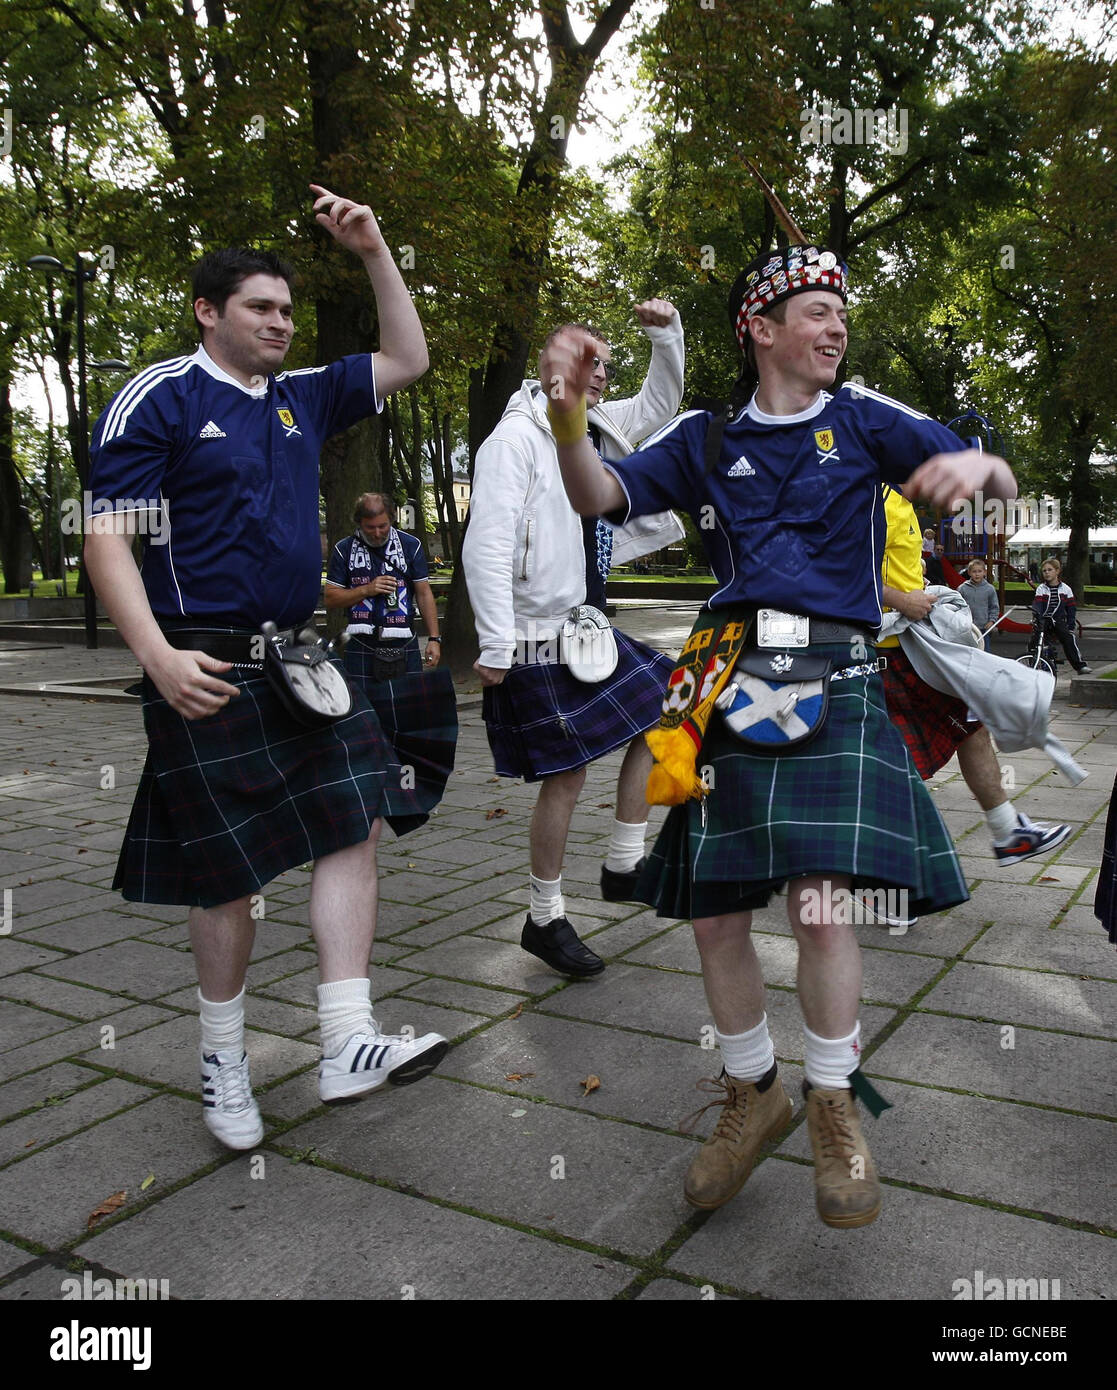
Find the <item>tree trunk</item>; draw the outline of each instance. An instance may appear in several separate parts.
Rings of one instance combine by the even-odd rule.
[[[10,374],[5,370],[0,381],[0,564],[3,570],[5,593],[17,593],[27,588],[31,578],[31,534],[13,454],[12,412],[10,397]]]
[[[1088,427],[1093,421],[1092,413],[1089,419],[1076,421],[1075,429],[1070,438],[1071,468],[1068,491],[1070,497],[1068,522],[1070,531],[1063,579],[1074,592],[1077,600],[1083,603],[1089,580],[1089,529],[1096,520],[1098,500],[1096,484],[1091,472],[1090,459],[1096,443],[1093,430]]]
[[[332,168],[357,145],[368,142],[374,134],[358,122],[350,92],[355,78],[360,72],[362,82],[376,82],[375,69],[364,72],[353,8],[336,0],[309,0],[303,6],[316,168],[328,187]],[[327,549],[351,530],[353,501],[362,491],[381,490],[380,448],[381,420],[374,415],[326,442],[321,455],[320,484],[324,502]],[[357,296],[344,284],[345,276],[333,295],[316,300],[317,362],[326,364],[348,354],[372,351],[374,344],[365,295]],[[331,615],[330,630],[337,631],[345,615],[338,609]],[[330,244],[329,256],[352,259],[347,252]],[[323,246],[331,242],[328,232],[319,232]]]
[[[455,567],[448,593],[443,622],[443,661],[447,663],[455,676],[464,676],[472,673],[472,665],[480,653],[472,607],[470,602],[459,552],[455,559]],[[462,531],[463,541],[468,525],[468,515]]]

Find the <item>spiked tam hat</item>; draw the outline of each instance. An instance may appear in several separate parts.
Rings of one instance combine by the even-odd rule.
[[[748,320],[797,294],[812,290],[825,290],[838,294],[845,303],[847,296],[847,268],[833,251],[810,243],[771,187],[751,162],[746,160],[746,164],[763,191],[781,225],[792,240],[790,245],[760,254],[744,268],[733,284],[726,306],[738,345],[744,350],[748,335]]]

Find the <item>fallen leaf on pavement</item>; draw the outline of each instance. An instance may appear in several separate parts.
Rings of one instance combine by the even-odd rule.
[[[598,808],[603,809],[610,809],[614,807],[614,803],[610,803],[597,803]]]
[[[520,1017],[523,1009],[523,1002],[521,1001],[517,1006],[514,1012],[509,1016],[509,1021],[512,1021]]]
[[[145,1191],[155,1182],[155,1174],[151,1173],[141,1182],[140,1191]]]
[[[127,1191],[120,1191],[107,1198],[92,1211],[87,1220],[87,1229],[92,1230],[102,1217],[113,1214],[126,1201]]]
[[[506,808],[494,808],[486,812],[486,820],[491,820],[508,814]]]
[[[1047,875],[1042,877],[1037,881],[1042,882],[1054,882],[1058,881],[1056,876]]]
[[[601,1081],[596,1075],[592,1074],[579,1083],[584,1086],[583,1096],[587,1095],[601,1086]]]
[[[490,783],[497,783],[500,781],[500,777],[494,776],[486,780]]]
[[[512,1082],[519,1082],[525,1079],[536,1076],[534,1072],[515,1072],[506,1075],[504,1080]]]

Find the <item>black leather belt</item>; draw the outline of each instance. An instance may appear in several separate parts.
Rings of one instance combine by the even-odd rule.
[[[879,639],[868,630],[856,625],[809,617],[809,645],[813,647],[821,644],[852,643],[859,638],[867,648],[875,645]],[[756,629],[755,624],[750,631],[746,644],[750,647],[756,647]]]
[[[876,639],[869,631],[858,626],[814,618],[810,618],[810,643],[851,642],[858,638],[868,645],[873,645]]]
[[[264,670],[263,645],[266,640],[261,633],[246,629],[232,630],[181,627],[163,628],[163,634],[170,645],[181,650],[198,650],[218,660],[230,663],[235,666],[260,671]],[[288,629],[278,635],[292,640],[297,629]]]

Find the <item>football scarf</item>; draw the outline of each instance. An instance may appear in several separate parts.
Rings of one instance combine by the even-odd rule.
[[[755,615],[740,606],[713,611],[701,610],[667,685],[659,726],[644,736],[656,762],[649,775],[646,794],[649,805],[676,805],[705,794],[707,788],[696,772],[696,762],[717,698],[728,681]]]

